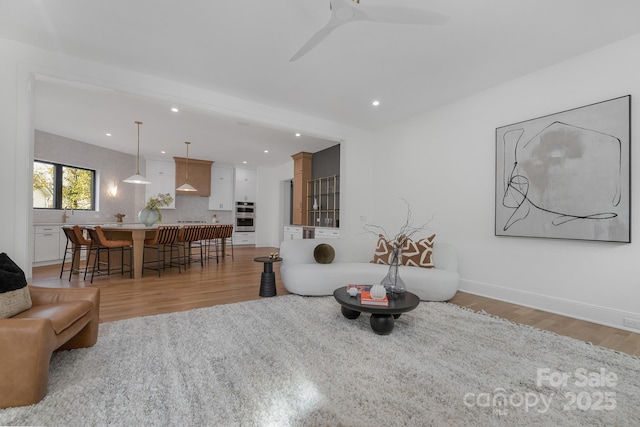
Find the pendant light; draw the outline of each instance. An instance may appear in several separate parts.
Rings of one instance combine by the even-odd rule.
[[[188,191],[190,192],[197,191],[195,188],[188,183],[189,171],[189,148],[190,142],[185,142],[185,143],[187,147],[186,168],[186,173],[185,180],[184,184],[175,189],[178,191]]]
[[[145,177],[141,175],[139,170],[140,156],[140,125],[144,123],[138,121],[133,122],[137,125],[138,129],[138,138],[137,155],[136,174],[124,180],[122,182],[137,184],[152,184]]]

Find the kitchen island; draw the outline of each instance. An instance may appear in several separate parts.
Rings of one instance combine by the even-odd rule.
[[[108,239],[123,240],[129,240],[133,242],[133,269],[132,273],[134,278],[141,278],[142,274],[144,247],[144,239],[154,237],[157,227],[163,225],[169,225],[182,226],[185,224],[156,224],[148,227],[143,224],[137,223],[110,223],[108,224],[77,224],[82,228],[92,227],[96,225],[100,225]],[[58,229],[63,226],[72,226],[76,224],[51,224],[46,226],[50,234],[54,227]],[[224,258],[226,252],[226,243],[223,238],[221,242],[221,253]],[[41,224],[33,226],[40,227],[46,227]],[[75,259],[73,263],[79,263],[79,259]],[[57,230],[55,235],[57,238]],[[73,268],[77,268],[75,264]]]
[[[149,227],[142,224],[107,224],[101,226],[106,235],[109,239],[126,240],[131,240],[133,243],[133,278],[142,278],[144,246],[144,239],[154,237],[157,228],[162,225],[171,225],[182,226],[185,224],[155,224]],[[221,239],[221,253],[223,257],[226,255],[226,244],[225,239]],[[214,224],[221,227],[224,224]]]
[[[112,240],[131,240],[133,243],[133,278],[142,278],[144,246],[144,240],[154,236],[158,226],[163,224],[158,224],[148,227],[143,224],[118,224],[110,224],[100,225],[106,237]]]

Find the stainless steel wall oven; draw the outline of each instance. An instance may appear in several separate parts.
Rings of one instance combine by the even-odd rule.
[[[255,231],[255,202],[236,202],[236,216],[235,227],[236,231],[247,232],[251,232]]]

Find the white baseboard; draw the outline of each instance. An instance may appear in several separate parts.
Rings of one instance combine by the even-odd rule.
[[[461,279],[459,289],[461,291],[493,299],[511,303],[548,312],[620,329],[640,334],[640,329],[631,328],[624,325],[624,317],[640,319],[640,313],[635,313],[603,307],[534,293],[502,287],[485,283]]]

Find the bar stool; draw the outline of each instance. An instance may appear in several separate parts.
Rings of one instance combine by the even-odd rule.
[[[210,255],[212,242],[215,246],[216,252],[217,248],[216,242],[219,237],[221,225],[217,224],[204,225],[203,228],[200,244],[204,246],[204,251],[208,262],[211,257]],[[216,262],[218,262],[217,252],[216,253]]]
[[[89,248],[87,263],[85,270],[85,280],[88,271],[89,261],[92,251],[94,254],[94,258],[90,283],[92,283],[96,272],[100,275],[105,274],[110,275],[112,270],[110,261],[111,259],[111,252],[120,250],[121,260],[120,270],[122,275],[124,274],[124,253],[127,248],[129,251],[129,263],[128,265],[131,278],[133,273],[132,264],[132,246],[133,242],[129,240],[110,240],[105,236],[101,226],[96,226],[92,228],[87,228],[91,241]],[[106,252],[106,261],[100,261],[100,254]],[[100,265],[106,265],[106,271],[100,270]]]
[[[185,267],[191,263],[192,249],[192,244],[196,242],[200,242],[204,226],[198,225],[187,225],[182,227],[182,229],[178,237],[178,241],[182,243],[183,249],[183,257],[179,257],[179,262],[182,258],[185,263]],[[202,268],[203,266],[203,255],[202,246],[200,243],[200,262]]]
[[[144,243],[143,266],[142,272],[144,275],[144,268],[153,269],[158,271],[158,276],[160,276],[160,270],[165,268],[165,256],[168,246],[170,259],[169,264],[171,268],[173,265],[173,251],[175,248],[178,252],[178,259],[179,257],[179,249],[181,245],[179,241],[180,230],[180,226],[158,226],[154,238],[145,239]],[[152,261],[145,261],[146,249],[156,249],[157,259]],[[149,267],[145,267],[146,265],[157,264],[157,268]],[[180,263],[178,261],[178,269],[181,273]]]
[[[231,252],[232,260],[234,259],[233,246],[233,230],[234,224],[225,224],[221,226],[219,240],[220,244],[224,245],[225,247],[230,244],[231,248]],[[217,246],[216,247],[216,258],[218,253]]]
[[[83,248],[88,255],[88,249],[91,244],[91,241],[85,238],[82,231],[79,226],[76,225],[71,227],[67,226],[62,227],[64,233],[67,239],[65,247],[60,275],[61,279],[63,273],[67,254],[71,254],[71,262],[69,270],[69,282],[71,277],[74,272],[81,273],[80,265],[79,265]]]

